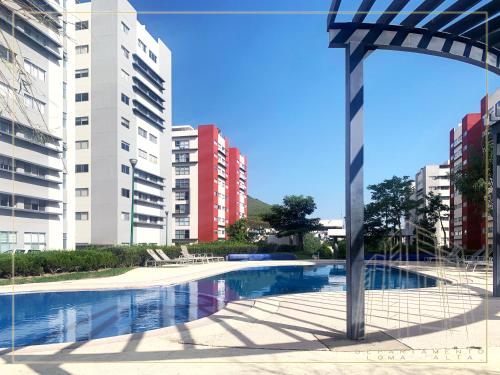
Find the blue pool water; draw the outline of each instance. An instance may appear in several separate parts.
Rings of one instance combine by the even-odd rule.
[[[346,271],[344,264],[332,264],[313,266],[285,266],[250,268],[226,273],[178,285],[165,287],[161,286],[140,289],[30,293],[16,294],[14,298],[15,308],[15,347],[30,345],[80,341],[146,331],[195,320],[212,314],[222,308],[229,302],[241,299],[292,293],[323,291],[341,291],[346,289],[345,277]],[[437,284],[435,279],[389,267],[375,266],[366,266],[366,289],[411,288],[431,287]],[[12,346],[12,295],[3,293],[0,297],[0,348]]]

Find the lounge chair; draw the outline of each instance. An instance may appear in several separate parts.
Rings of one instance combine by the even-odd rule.
[[[152,264],[156,267],[160,265],[173,263],[176,261],[172,260],[167,260],[161,259],[155,251],[151,249],[147,249],[148,254],[149,254],[152,259],[150,259],[146,260],[146,266],[150,265],[148,264]]]
[[[156,249],[155,251],[162,260],[163,261],[171,263],[187,263],[185,258],[182,257],[180,258],[171,259],[162,249]]]
[[[491,258],[488,256],[489,254],[489,250],[487,255],[486,256],[485,254],[485,250],[483,249],[479,249],[481,250],[478,250],[473,254],[464,258],[463,262],[465,266],[466,270],[468,270],[469,266],[473,266],[473,271],[475,271],[477,266],[485,266],[485,267],[489,266],[491,262]]]
[[[225,261],[224,257],[216,256],[212,254],[205,254],[207,253],[199,254],[190,254],[187,247],[183,245],[181,247],[181,252],[182,256],[193,261],[198,262],[204,262],[206,261],[207,263],[213,261]]]
[[[445,255],[441,257],[436,256],[438,255],[429,256],[424,258],[425,261],[435,261],[440,260],[442,261],[454,263],[458,265],[462,259],[461,257],[460,259],[459,253],[464,250],[463,249],[459,247],[454,247],[450,252]]]

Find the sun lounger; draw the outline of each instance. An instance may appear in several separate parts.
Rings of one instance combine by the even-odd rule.
[[[180,258],[171,259],[162,249],[156,249],[155,251],[162,260],[163,261],[171,263],[187,263],[186,259],[182,257]]]
[[[190,254],[187,247],[183,245],[181,247],[181,252],[182,256],[194,262],[204,262],[221,261],[225,261],[224,257],[217,256],[213,256],[213,254]]]
[[[147,249],[147,251],[151,258],[146,261],[146,266],[152,264],[156,267],[161,265],[174,263],[176,261],[171,260],[167,260],[161,259],[155,251],[151,249]]]

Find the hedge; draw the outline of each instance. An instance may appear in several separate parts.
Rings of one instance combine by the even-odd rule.
[[[47,251],[24,254],[15,254],[15,276],[36,276],[44,274],[51,274],[72,272],[93,271],[109,268],[115,268],[143,266],[149,258],[147,248],[160,248],[171,258],[179,257],[181,253],[180,246],[156,246],[152,245],[144,246],[137,245],[135,246],[94,246],[74,251]],[[227,241],[191,245],[187,248],[191,254],[204,253],[209,253],[219,256],[225,256],[231,253],[250,253],[293,252],[298,250],[295,246],[258,243],[238,243]],[[12,274],[12,254],[0,254],[0,278],[10,278]]]

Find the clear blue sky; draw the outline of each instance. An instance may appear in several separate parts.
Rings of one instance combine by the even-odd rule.
[[[302,194],[314,196],[318,206],[316,215],[325,218],[339,217],[344,211],[344,51],[327,48],[326,15],[140,15],[140,19],[155,37],[160,37],[171,49],[173,57],[173,124],[215,123],[249,159],[249,194],[270,203],[279,203],[285,194]],[[459,62],[419,54],[377,51],[368,58],[365,69],[365,184],[375,183],[394,175],[413,175],[425,164],[447,161],[449,129],[457,125],[465,113],[479,111],[479,102],[486,90],[485,72],[479,68]],[[133,0],[132,4],[140,11],[307,10],[329,11],[330,0]],[[500,86],[500,78],[489,74],[489,92]]]

